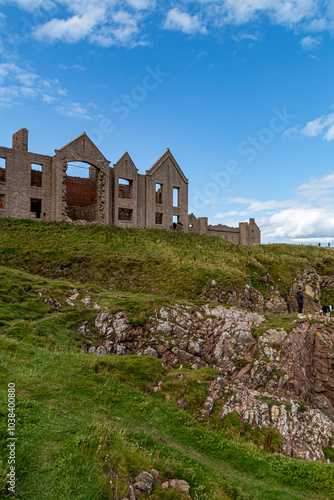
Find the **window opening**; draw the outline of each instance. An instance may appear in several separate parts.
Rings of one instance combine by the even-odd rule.
[[[173,191],[173,206],[175,207],[179,207],[179,188],[175,188],[174,186]]]
[[[156,213],[155,216],[155,224],[158,225],[162,225],[163,223],[163,213]]]
[[[42,187],[42,165],[40,164],[31,163],[31,186],[36,187]]]
[[[0,195],[0,209],[4,209],[5,207],[5,195]]]
[[[156,204],[163,204],[163,185],[159,183],[156,183]]]
[[[119,180],[118,187],[118,197],[121,199],[133,199],[133,180],[124,179],[119,177],[118,182]]]
[[[123,208],[119,208],[118,215],[118,220],[121,221],[126,221],[131,222],[133,218],[133,210],[131,209]]]
[[[6,183],[6,159],[1,157],[0,160],[0,182],[4,183],[5,181]]]
[[[31,199],[30,210],[30,212],[35,213],[37,219],[41,218],[41,211],[42,200],[40,199]]]

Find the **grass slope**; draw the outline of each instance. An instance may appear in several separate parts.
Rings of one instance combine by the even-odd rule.
[[[0,264],[49,278],[67,278],[77,282],[94,284],[108,289],[178,298],[196,299],[200,297],[204,286],[215,279],[219,288],[226,290],[235,289],[244,285],[249,278],[251,284],[267,295],[267,290],[263,283],[263,276],[268,272],[279,287],[282,294],[287,294],[293,280],[307,268],[313,267],[321,274],[332,273],[334,261],[334,251],[330,248],[321,248],[310,246],[276,245],[237,246],[216,237],[155,230],[118,228],[113,226],[103,227],[95,225],[77,226],[60,223],[39,223],[23,220],[1,219],[0,224]]]
[[[6,390],[9,382],[15,382],[17,391],[17,493],[15,498],[27,500],[122,499],[126,494],[130,479],[142,470],[158,469],[162,480],[175,477],[189,482],[192,498],[200,500],[231,499],[334,499],[334,467],[330,464],[308,463],[268,453],[241,438],[238,432],[220,425],[212,426],[194,416],[194,409],[201,407],[207,395],[207,382],[217,376],[211,368],[196,371],[182,370],[193,399],[190,411],[180,411],[175,402],[178,371],[163,366],[160,359],[131,356],[125,357],[109,356],[101,358],[83,353],[79,348],[81,340],[78,327],[85,318],[98,314],[95,308],[87,309],[79,299],[89,293],[94,301],[113,310],[136,311],[135,322],[142,317],[143,311],[164,303],[166,299],[148,295],[129,296],[123,299],[97,285],[75,284],[80,294],[74,308],[64,304],[73,286],[68,280],[52,280],[7,268],[0,268],[0,457],[0,498],[13,498],[5,489],[7,466]],[[179,493],[162,489],[159,484],[150,499],[182,499]],[[60,311],[43,301],[50,296],[61,303]],[[154,394],[153,389],[160,380],[164,389]]]

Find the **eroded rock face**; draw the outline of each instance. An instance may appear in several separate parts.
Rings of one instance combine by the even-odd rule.
[[[105,311],[97,316],[95,323],[103,339],[101,345],[87,345],[86,351],[100,355],[111,353],[120,355],[134,354],[159,358],[171,366],[185,363],[195,370],[210,365],[220,369],[221,373],[231,380],[242,381],[252,388],[292,394],[310,403],[334,418],[334,331],[331,326],[307,321],[298,324],[288,334],[283,328],[266,330],[256,341],[252,331],[266,322],[263,315],[231,307],[206,305],[194,311],[187,306],[156,310],[147,327],[133,329],[122,313],[112,315]]]
[[[173,366],[182,363],[187,363],[195,370],[211,364],[227,370],[235,370],[234,362],[240,358],[246,359],[250,363],[257,346],[256,340],[252,335],[252,329],[257,327],[265,320],[264,316],[234,307],[228,308],[221,306],[212,307],[208,305],[196,311],[191,311],[185,307],[178,306],[167,311],[165,309],[157,310],[146,327],[134,330],[120,312],[113,316],[106,311],[99,314],[94,322],[104,340],[101,344],[105,349],[97,349],[98,353],[111,352],[118,354],[133,354],[156,357]],[[91,352],[94,346],[90,346]]]
[[[304,309],[318,311],[320,308],[321,290],[334,290],[334,276],[319,276],[314,269],[309,269],[295,279],[290,288],[289,292],[286,296],[280,293],[279,288],[279,282],[275,283],[272,278],[267,272],[260,280],[265,286],[267,290],[265,296],[256,289],[250,285],[250,282],[245,285],[244,289],[236,291],[229,291],[221,290],[218,283],[214,281],[208,283],[204,288],[201,298],[205,300],[231,304],[262,314],[266,313],[280,315],[299,311],[296,297],[299,286],[302,286],[304,294]]]
[[[243,376],[238,375],[239,379],[245,381],[249,387],[256,389],[260,388],[286,394],[291,394],[309,403],[314,407],[320,409],[327,415],[334,418],[334,332],[332,327],[327,327],[319,323],[314,324],[307,321],[298,325],[288,334],[283,330],[269,330],[262,335],[258,342],[258,355],[250,371]]]
[[[268,293],[268,297],[265,298],[260,292],[249,284],[246,284],[244,290],[226,292],[218,289],[216,282],[215,285],[210,284],[203,289],[202,299],[212,301],[231,304],[262,314],[266,313],[273,314],[288,314],[288,307],[285,298],[281,296],[277,287],[268,281],[267,283]]]
[[[282,452],[289,456],[306,460],[324,460],[323,447],[329,447],[330,438],[334,435],[334,422],[319,410],[305,408],[291,398],[281,397],[276,397],[269,393],[255,391],[247,388],[242,383],[237,386],[228,386],[232,393],[220,414],[222,419],[233,411],[237,411],[243,421],[261,429],[270,428],[278,431],[282,438]]]
[[[208,397],[202,408],[202,418],[209,418],[214,405],[214,401],[227,395],[230,386],[241,387],[240,393],[233,393],[233,399],[228,401],[226,411],[238,411],[242,419],[254,425],[273,427],[281,433],[283,441],[283,450],[286,454],[312,460],[324,458],[316,449],[328,444],[324,436],[331,436],[330,418],[334,423],[334,328],[317,321],[317,314],[305,316],[305,321],[293,320],[296,324],[293,329],[289,322],[286,328],[266,328],[267,321],[263,315],[234,307],[207,305],[201,307],[181,305],[156,309],[144,327],[133,328],[123,313],[111,314],[105,310],[98,315],[95,322],[102,339],[100,345],[93,346],[85,329],[86,350],[93,355],[105,355],[112,353],[119,355],[132,354],[159,358],[170,366],[186,365],[194,370],[208,366],[216,368],[219,375],[208,389]],[[286,398],[283,403],[278,402],[274,410],[255,401],[257,393],[272,395],[281,394]],[[304,413],[295,401],[305,401],[310,408]],[[186,409],[185,399],[177,401],[180,408]],[[299,446],[301,431],[306,440]],[[154,391],[161,391],[160,382]]]
[[[321,288],[321,279],[319,275],[313,270],[309,270],[304,272],[291,286],[289,295],[287,299],[287,303],[288,309],[290,313],[297,312],[298,310],[297,298],[296,297],[300,285],[302,287],[304,296],[304,310],[320,310]]]

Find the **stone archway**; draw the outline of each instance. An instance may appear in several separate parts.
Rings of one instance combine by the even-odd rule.
[[[55,156],[53,160],[55,193],[54,202],[55,219],[64,221],[77,220],[85,220],[89,222],[96,222],[100,224],[108,224],[109,220],[109,162],[84,132],[79,136],[58,150],[55,150]],[[86,178],[76,177],[77,174],[72,175],[71,169],[68,173],[69,164],[76,162],[84,164],[89,172]]]

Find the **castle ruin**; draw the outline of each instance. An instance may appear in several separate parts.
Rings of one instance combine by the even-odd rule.
[[[106,225],[110,224],[123,227],[159,228],[168,230],[174,229],[195,233],[216,235],[234,243],[243,245],[260,243],[260,231],[254,219],[239,224],[239,228],[233,228],[221,225],[211,226],[205,217],[196,218],[193,214],[188,215],[188,181],[168,148],[163,154],[144,175],[139,173],[130,156],[127,152],[111,167],[109,162],[89,138],[85,132],[61,148],[55,150],[54,157],[28,152],[28,129],[22,128],[13,135],[12,148],[0,147],[0,217],[10,217],[36,220],[57,221],[83,220]],[[70,162],[83,162],[89,166],[89,178],[69,176],[67,170]]]

